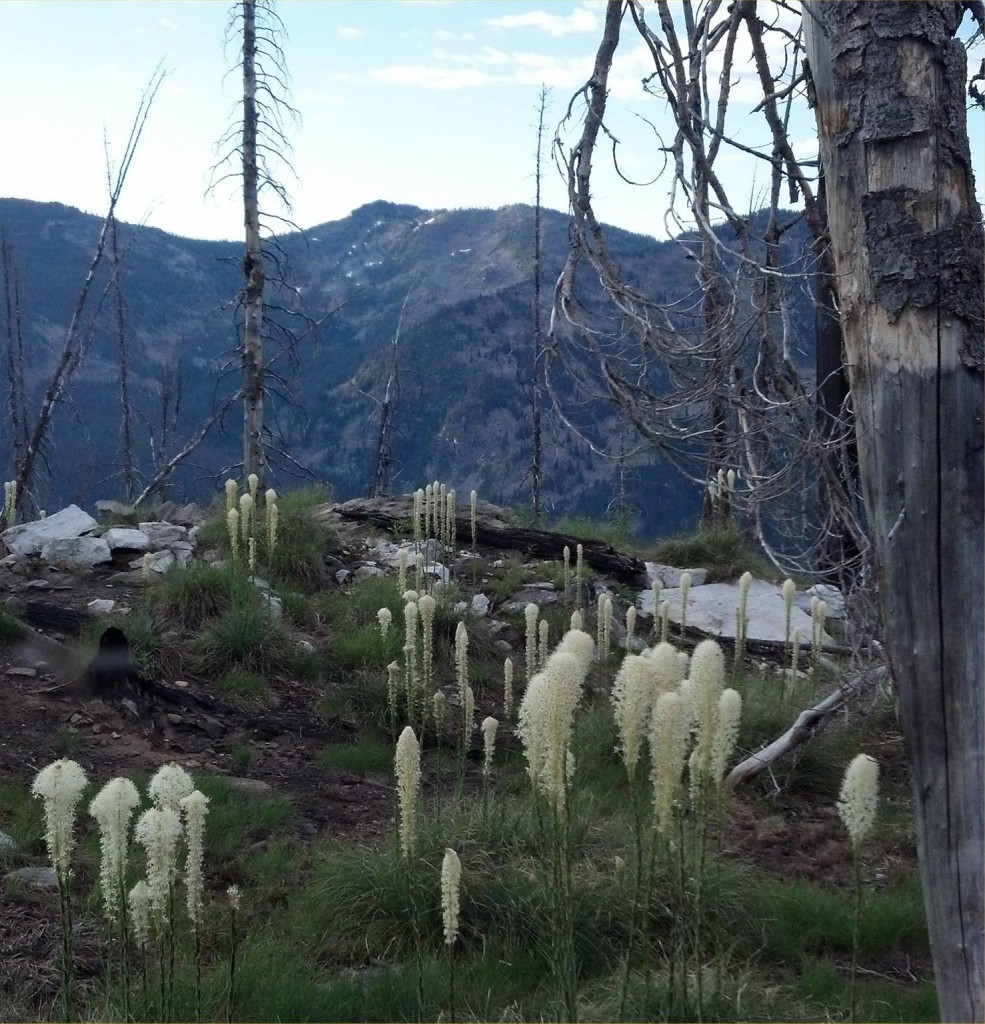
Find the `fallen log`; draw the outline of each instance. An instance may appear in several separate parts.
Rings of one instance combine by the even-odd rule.
[[[573,565],[577,546],[581,543],[584,562],[596,570],[621,582],[636,585],[645,585],[646,569],[643,559],[622,553],[607,543],[567,534],[509,523],[500,518],[502,510],[486,502],[478,502],[476,519],[476,543],[502,550],[516,550],[525,555],[561,560],[564,547],[569,547]],[[324,506],[323,515],[335,513],[346,519],[373,523],[392,532],[408,528],[413,514],[413,495],[394,497],[355,499],[339,504]],[[472,527],[470,511],[467,507],[456,512],[456,540],[462,544],[472,544]]]
[[[754,778],[790,751],[804,743],[824,727],[832,714],[847,702],[873,686],[888,674],[887,666],[880,666],[863,673],[853,680],[844,683],[815,706],[801,712],[788,730],[761,750],[751,755],[734,767],[725,780],[726,786],[733,788]]]

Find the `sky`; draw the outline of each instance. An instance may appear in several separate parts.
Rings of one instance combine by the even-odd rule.
[[[282,176],[293,201],[292,220],[304,229],[341,218],[367,202],[382,199],[427,208],[496,207],[533,200],[538,96],[542,85],[549,89],[546,121],[550,140],[573,95],[591,76],[605,5],[598,0],[281,0],[275,5],[286,30],[284,50],[290,77],[290,99],[301,120],[286,125],[294,154]],[[121,219],[193,238],[240,238],[243,213],[233,180],[206,194],[218,141],[237,115],[236,43],[224,44],[230,4],[223,0],[0,0],[0,196],[61,202],[100,214],[107,205],[106,150],[118,162],[144,87],[159,63],[167,72],[149,116],[118,210]],[[666,129],[661,100],[641,95],[640,81],[653,65],[635,33],[626,28],[610,81],[611,126],[620,143],[623,172],[636,181],[651,181],[663,165],[653,130]],[[644,234],[666,237],[667,179],[661,179],[643,189],[622,184],[600,154],[593,191],[602,220]],[[749,65],[740,59],[736,69],[735,129],[748,146],[769,141],[760,121],[747,113],[759,95]],[[736,154],[729,172],[734,188],[749,206],[757,206],[765,183],[761,166]],[[817,153],[812,116],[801,103],[790,124],[798,156]],[[543,203],[566,211],[566,188],[544,147]],[[976,113],[969,124],[972,140],[983,138],[982,116]],[[981,144],[974,142],[979,196],[982,190]]]

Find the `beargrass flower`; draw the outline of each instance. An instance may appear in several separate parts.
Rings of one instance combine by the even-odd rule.
[[[470,491],[470,515],[471,537],[472,547],[475,547],[477,539],[477,493],[474,489]]]
[[[636,767],[647,731],[655,690],[653,676],[648,660],[638,655],[627,654],[615,676],[611,694],[614,716],[619,736],[618,748],[625,765],[630,783],[634,780]]]
[[[239,498],[240,520],[240,527],[242,539],[245,545],[250,535],[252,526],[252,520],[254,504],[252,494],[246,493]]]
[[[466,685],[463,697],[462,705],[463,711],[463,738],[467,744],[471,735],[473,727],[475,714],[475,702],[474,693],[471,686]]]
[[[176,870],[177,851],[182,829],[178,812],[170,807],[159,807],[155,806],[143,812],[136,822],[135,839],[145,849],[147,864],[147,878],[150,908],[154,915],[160,918],[166,910]]]
[[[256,473],[250,473],[247,479],[247,483],[250,496],[255,505],[259,483],[259,479]]]
[[[591,638],[584,635],[589,644],[588,661],[572,652],[583,646],[578,637],[569,633],[548,660],[543,670],[530,681],[520,707],[518,719],[518,730],[528,763],[528,773],[536,790],[542,793],[556,810],[563,809],[567,785],[573,765],[570,747],[576,710],[591,660]],[[565,640],[568,640],[568,649],[562,650]]]
[[[231,556],[234,562],[237,559],[239,550],[239,513],[236,508],[230,508],[227,513],[227,525],[230,542]]]
[[[612,611],[611,600],[608,595],[603,594],[598,597],[596,614],[597,618],[596,640],[598,657],[601,662],[608,659],[610,652],[610,635]]]
[[[273,552],[276,545],[279,513],[276,501],[277,497],[276,492],[272,489],[268,489],[265,496],[266,501],[265,505],[267,522],[267,543],[269,552]]]
[[[679,693],[671,691],[659,695],[653,708],[649,725],[650,767],[653,795],[654,817],[659,832],[664,835],[668,834],[672,820],[673,807],[680,787],[690,732],[690,714],[685,700]]]
[[[692,580],[689,572],[685,572],[681,575],[680,582],[681,616],[681,633],[684,634],[686,628],[687,606],[690,588]]]
[[[525,608],[526,638],[526,670],[528,682],[538,670],[538,641],[537,622],[539,614],[539,607],[532,602],[527,604]]]
[[[377,615],[382,640],[385,642],[392,622],[392,614],[389,608],[383,607],[378,610]]]
[[[178,801],[185,818],[185,829],[188,847],[185,872],[186,888],[186,905],[189,918],[197,928],[201,923],[203,896],[204,826],[209,799],[197,789]]]
[[[405,593],[407,589],[407,577],[408,549],[401,547],[397,551],[398,567],[398,579],[397,583],[398,589],[401,593]]]
[[[577,609],[571,613],[569,628],[572,630],[583,630],[583,625],[584,623],[582,611]]]
[[[513,675],[514,669],[512,659],[506,658],[504,661],[504,683],[503,696],[504,716],[507,721],[511,719],[513,700]]]
[[[583,631],[577,630],[569,630],[562,638],[555,650],[555,654],[569,653],[575,656],[583,673],[587,675],[595,656],[595,646],[591,636]]]
[[[662,642],[645,652],[644,656],[648,664],[658,694],[675,690],[681,681],[683,674],[679,657],[679,652],[669,642]]]
[[[837,806],[839,814],[849,834],[853,847],[857,848],[869,833],[874,823],[878,802],[878,763],[870,756],[860,753],[852,761],[846,771],[841,788]]]
[[[228,478],[225,484],[226,503],[227,513],[236,508],[237,504],[238,486],[237,481]]]
[[[725,766],[733,751],[738,737],[742,703],[740,694],[735,690],[730,688],[723,691],[719,699],[718,716],[711,763],[711,778],[717,784],[721,784],[724,774]]]
[[[129,913],[135,939],[139,948],[145,948],[149,937],[150,924],[149,913],[149,905],[150,891],[145,880],[139,880],[131,890],[128,896]]]
[[[148,788],[148,794],[156,806],[177,811],[181,799],[191,793],[195,789],[193,779],[186,770],[176,763],[170,763],[160,767],[152,778]]]
[[[73,828],[76,808],[88,781],[84,771],[78,763],[69,759],[59,759],[42,769],[37,775],[32,785],[31,794],[43,800],[46,823],[45,840],[51,862],[61,880],[66,880],[69,874],[71,854],[74,846]]]
[[[725,673],[724,655],[719,645],[713,640],[704,640],[697,645],[691,659],[689,677],[691,684],[691,695],[697,735],[696,749],[699,753],[698,767],[702,776],[707,778],[710,772],[718,723],[719,701],[724,687]]]
[[[413,501],[413,522],[415,543],[420,544],[423,540],[423,520],[424,498],[424,490],[420,488],[414,492]],[[405,551],[404,560],[404,569],[406,569],[406,549],[400,549]]]
[[[396,745],[395,760],[399,814],[399,836],[402,855],[406,859],[410,859],[414,852],[417,802],[421,776],[420,747],[413,729],[408,725],[402,732]]]
[[[549,645],[549,623],[547,619],[540,619],[538,626],[538,664],[543,665],[547,660]]]
[[[480,728],[483,737],[484,753],[483,775],[487,777],[491,771],[495,746],[495,738],[499,722],[494,718],[488,715],[481,723]]]
[[[446,848],[442,866],[441,887],[442,913],[445,945],[452,946],[458,937],[460,904],[460,891],[462,871],[460,860],[456,852],[450,848]]]
[[[634,636],[637,614],[635,605],[631,605],[627,607],[625,620],[627,636],[626,640],[627,650]]]
[[[95,818],[100,830],[101,859],[100,868],[100,887],[107,917],[115,921],[120,911],[121,890],[126,874],[129,826],[133,812],[140,802],[138,791],[132,781],[121,776],[109,781],[89,804],[89,814]]]
[[[434,692],[432,700],[436,731],[436,735],[441,736],[447,708],[447,700],[444,693],[439,690]]]
[[[464,622],[460,621],[457,626],[455,637],[455,655],[456,677],[460,696],[464,699],[465,691],[468,685],[468,651],[469,641],[468,632]]]
[[[231,909],[235,914],[239,911],[241,903],[241,894],[237,885],[230,885],[227,889],[227,896]]]

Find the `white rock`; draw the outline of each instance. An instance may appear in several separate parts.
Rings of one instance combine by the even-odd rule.
[[[647,580],[648,584],[652,586],[654,582],[660,582],[665,588],[675,588],[680,586],[680,580],[685,571],[691,575],[691,587],[704,585],[708,575],[708,570],[701,568],[682,569],[653,562],[645,562]]]
[[[41,866],[43,867],[24,867],[8,872],[6,876],[7,880],[26,885],[39,889],[53,889],[57,887],[58,881],[54,867]]]
[[[803,610],[806,614],[810,615],[811,600],[815,596],[826,602],[827,608],[826,615],[827,619],[846,619],[846,606],[844,597],[838,588],[828,584],[815,584],[802,593],[798,593],[794,600],[795,605]]]
[[[275,595],[265,591],[260,591],[260,597],[266,604],[273,620],[280,620],[282,617],[282,602],[280,598]]]
[[[739,597],[739,583],[717,583],[690,587],[687,608],[687,623],[712,635],[734,638],[736,630],[736,613]],[[781,587],[754,578],[750,586],[746,607],[748,639],[786,642],[785,613]],[[795,604],[791,610],[791,633],[799,628],[802,646],[810,646],[812,620]],[[681,616],[681,592],[679,588],[669,588],[661,591],[661,599],[669,602],[669,620],[679,624]],[[651,590],[640,592],[637,602],[638,609],[646,614],[653,615],[653,596]],[[822,637],[822,643],[833,644],[833,639],[825,632]]]
[[[12,554],[23,556],[39,554],[44,544],[51,541],[77,538],[98,527],[97,521],[74,504],[44,519],[18,525],[8,529],[0,534],[0,538]]]
[[[524,611],[528,603],[533,603],[539,606],[551,605],[557,603],[558,597],[555,587],[550,583],[533,583],[526,586],[512,597],[504,606],[504,610],[511,611]]]
[[[192,559],[194,550],[193,545],[188,542],[179,541],[171,545],[169,550],[171,551],[180,567],[186,567]]]
[[[116,601],[111,599],[93,599],[87,603],[87,609],[95,614],[100,615],[110,614],[114,609],[116,605]]]
[[[470,605],[472,613],[480,618],[488,615],[490,608],[490,602],[488,597],[482,593],[477,593],[472,597]]]
[[[78,536],[47,541],[42,547],[40,554],[42,559],[52,566],[86,568],[112,561],[112,555],[108,544],[101,538]]]
[[[175,557],[170,550],[159,550],[151,553],[149,564],[150,571],[160,574],[165,573],[170,566],[175,563]],[[144,555],[131,561],[129,564],[131,568],[138,569],[142,571],[144,567]]]
[[[4,832],[0,830],[0,850],[5,850],[12,851],[17,849],[17,845],[14,839]]]
[[[351,575],[351,572],[347,569],[338,569],[334,575],[337,583],[342,586]]]
[[[176,542],[187,541],[188,535],[188,528],[181,526],[161,521],[139,522],[139,530],[147,536],[151,548],[156,550],[168,547]]]
[[[120,549],[145,552],[150,546],[149,538],[143,531],[131,528],[114,527],[106,531],[103,535],[103,539],[113,551]]]
[[[376,565],[362,564],[355,571],[354,578],[357,581],[372,577],[383,577],[385,574],[383,569]]]

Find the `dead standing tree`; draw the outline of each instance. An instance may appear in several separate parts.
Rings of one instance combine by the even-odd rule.
[[[213,170],[212,190],[231,177],[241,177],[244,214],[245,246],[243,261],[244,285],[240,300],[243,313],[243,336],[240,350],[243,375],[243,474],[263,477],[265,462],[264,397],[268,389],[263,347],[267,319],[264,304],[264,290],[269,278],[265,263],[279,260],[265,244],[264,229],[267,218],[290,224],[261,206],[261,196],[273,192],[276,202],[289,213],[290,201],[286,188],[274,172],[280,167],[290,168],[289,159],[291,148],[284,129],[284,115],[296,121],[299,114],[286,100],[288,77],[282,44],[286,32],[271,0],[242,0],[231,9],[227,38],[239,37],[242,80],[241,116],[218,143],[219,159]],[[216,179],[217,171],[230,163],[239,167]]]
[[[97,281],[115,220],[115,212],[154,99],[165,73],[158,67],[142,95],[119,167],[112,177],[108,210],[101,227],[90,263],[66,331],[62,348],[46,386],[34,424],[27,433],[26,442],[15,469],[18,507],[32,490],[38,459],[42,458],[53,414],[83,356],[95,330],[98,316],[108,292],[113,285],[118,267],[111,268],[109,279],[101,289],[97,289]]]
[[[823,216],[811,184],[795,159],[784,129],[800,86],[798,34],[783,25],[773,25],[784,48],[785,63],[774,72],[767,59],[766,30],[755,3],[657,4],[652,26],[642,3],[609,2],[592,78],[572,101],[568,119],[572,122],[582,101],[581,133],[569,149],[557,143],[569,184],[573,240],[570,256],[556,287],[550,351],[551,395],[560,414],[560,380],[582,400],[601,399],[613,405],[636,429],[643,445],[656,449],[699,487],[723,469],[739,469],[743,486],[704,510],[711,518],[733,503],[748,512],[760,542],[784,569],[816,564],[828,535],[851,536],[857,551],[865,551],[865,537],[849,476],[838,472],[849,435],[844,421],[823,436],[817,427],[812,386],[795,363],[791,308],[805,272],[823,272],[817,260],[788,244],[787,235],[799,220],[806,219],[811,237],[823,239]],[[654,71],[644,83],[647,92],[668,103],[674,137],[656,141],[671,186],[666,229],[678,237],[683,256],[694,269],[694,290],[681,300],[651,293],[629,280],[609,249],[592,194],[593,163],[600,145],[610,145],[619,170],[619,142],[606,123],[609,80],[626,16],[652,56]],[[759,109],[773,141],[770,152],[756,153],[735,139],[729,118],[733,79],[740,65],[748,67],[763,96]],[[761,159],[770,181],[765,210],[743,216],[717,167],[724,153],[737,148]],[[805,501],[806,481],[820,473],[828,501]],[[784,189],[803,212],[783,214]]]
[[[942,1020],[985,1020],[983,916],[983,791],[983,691],[985,628],[983,613],[983,311],[982,218],[975,196],[964,103],[967,59],[956,35],[964,5],[931,3],[838,4],[810,2],[805,5],[806,39],[826,181],[837,294],[856,414],[860,469],[870,523],[889,655],[909,757],[923,887]]]

